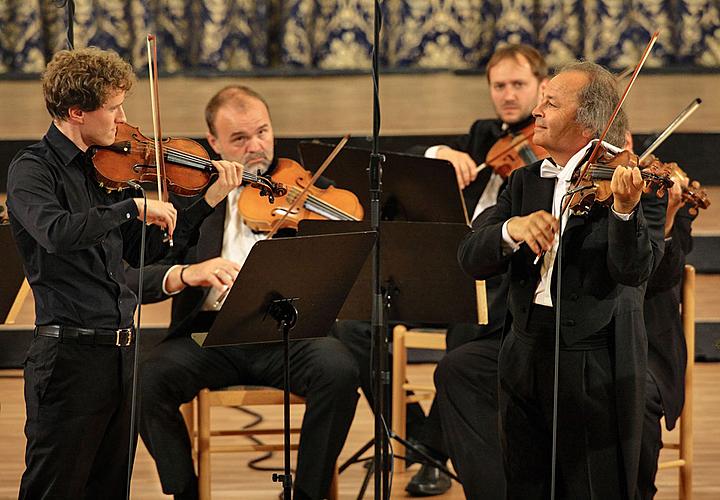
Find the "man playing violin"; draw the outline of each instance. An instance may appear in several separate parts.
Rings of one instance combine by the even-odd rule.
[[[438,367],[443,379],[437,383],[438,397],[427,417],[418,402],[407,406],[407,436],[413,445],[442,463],[451,458],[468,498],[504,499],[504,479],[500,445],[497,435],[497,355],[504,317],[507,292],[502,276],[490,278],[486,283],[489,317],[488,325],[455,324],[449,326],[447,337],[448,354]],[[449,145],[439,145],[412,151],[429,157],[445,159],[452,163],[468,210],[473,217],[494,204],[506,180],[490,168],[478,172],[478,168],[496,142],[533,124],[531,113],[547,80],[548,69],[545,60],[537,50],[527,45],[508,45],[498,49],[488,61],[487,74],[491,97],[497,115],[496,119],[476,120],[468,133]],[[335,334],[346,343],[357,359],[361,374],[361,384],[368,399],[372,398],[372,380],[370,370],[370,327],[365,321],[346,321],[338,323]],[[424,463],[405,488],[413,496],[441,495],[451,487],[450,478],[438,468]],[[412,450],[408,448],[409,463],[416,460]]]
[[[555,316],[560,310],[560,337],[557,424],[557,498],[634,498],[636,489],[647,350],[641,305],[647,279],[662,256],[665,201],[652,196],[641,199],[644,181],[638,168],[616,167],[610,185],[613,196],[612,207],[594,206],[586,217],[560,211],[573,171],[584,162],[619,101],[614,76],[593,63],[574,63],[563,69],[548,85],[539,105],[532,111],[536,121],[534,141],[548,151],[552,157],[515,171],[494,207],[481,214],[458,250],[462,267],[479,280],[508,271],[508,317],[499,359],[501,441],[506,474],[508,498],[547,498],[550,492],[552,459]],[[626,126],[622,111],[607,137],[608,143],[623,144]],[[558,269],[559,231],[562,226],[562,275]],[[556,288],[559,275],[562,288],[559,308]]]
[[[503,499],[505,490],[500,444],[497,434],[497,360],[503,323],[506,313],[507,284],[501,274],[486,280],[489,320],[487,325],[459,324],[450,325],[447,336],[447,354],[439,363],[435,374],[437,397],[425,424],[424,436],[432,435],[428,427],[441,427],[444,441],[424,439],[432,448],[444,446],[461,480],[467,498]],[[533,47],[521,44],[504,46],[496,50],[488,62],[487,75],[491,99],[498,118],[475,121],[467,134],[450,145],[430,147],[424,155],[449,160],[455,169],[471,219],[494,204],[507,179],[490,167],[478,172],[477,166],[487,160],[488,153],[499,140],[532,128],[534,120],[531,114],[547,82],[548,68],[543,56]],[[410,482],[409,489],[416,487]]]
[[[682,193],[690,185],[687,175],[673,175],[674,184],[668,191],[668,199],[664,230],[665,242],[663,258],[648,280],[644,303],[644,315],[648,341],[648,367],[646,379],[646,395],[638,480],[638,498],[651,499],[656,495],[655,479],[658,467],[659,452],[663,446],[661,424],[663,416],[667,430],[673,429],[683,409],[685,396],[685,377],[687,350],[680,311],[681,289],[686,257],[692,250],[692,223],[697,215],[683,200]],[[630,134],[625,148],[632,150],[632,138]]]
[[[123,192],[106,192],[94,178],[91,147],[112,145],[118,124],[125,122],[123,102],[135,79],[130,65],[114,53],[92,48],[57,52],[42,75],[44,98],[53,122],[42,141],[19,152],[10,164],[8,178],[8,212],[15,240],[23,259],[25,272],[35,298],[36,329],[25,363],[26,437],[26,469],[22,477],[19,497],[33,499],[125,498],[130,444],[130,418],[133,360],[135,295],[124,279],[123,260],[137,265],[141,255],[140,241],[144,218],[149,224],[145,254],[148,262],[160,259],[168,250],[163,231],[172,236],[177,250],[196,239],[200,223],[239,181],[243,166],[233,162],[215,162],[219,177],[203,198],[179,213],[170,203],[131,197]]]
[[[178,406],[192,400],[202,388],[216,388],[244,384],[283,387],[283,348],[281,344],[200,348],[190,336],[191,332],[207,332],[254,243],[266,236],[251,232],[238,212],[237,200],[243,186],[230,193],[227,200],[202,225],[200,238],[196,246],[148,268],[145,280],[145,296],[150,302],[173,298],[172,317],[168,335],[149,355],[142,367],[140,434],[156,462],[163,490],[177,499],[193,499],[198,497],[198,487],[193,465],[190,440]],[[358,371],[353,358],[339,340],[327,338],[296,341],[290,345],[291,364],[290,391],[306,398],[306,409],[301,430],[294,499],[321,499],[327,496],[336,460],[343,446],[353,418],[357,402]],[[271,173],[275,165],[273,129],[267,104],[259,94],[244,86],[232,85],[219,91],[207,104],[205,115],[208,128],[207,139],[213,150],[224,159],[238,161],[252,171],[259,170]]]

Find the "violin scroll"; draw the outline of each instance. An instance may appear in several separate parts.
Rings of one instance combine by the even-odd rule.
[[[663,165],[670,174],[670,178],[681,185],[682,191],[682,201],[689,206],[689,210],[692,215],[697,215],[699,209],[707,209],[710,205],[710,200],[706,192],[697,180],[691,180],[682,168],[675,162],[664,163],[650,153],[645,159],[641,160],[641,164],[652,166],[659,164]]]

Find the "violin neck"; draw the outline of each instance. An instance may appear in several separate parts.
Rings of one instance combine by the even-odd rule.
[[[206,158],[177,150],[165,148],[164,153],[165,161],[182,165],[186,167],[201,170],[210,173],[216,173],[217,171],[210,160]],[[258,175],[243,170],[243,180],[247,182],[258,182]]]
[[[590,175],[593,180],[611,180],[616,167],[607,166],[600,164],[592,164],[590,170]],[[641,171],[641,175],[643,179],[651,181],[661,182],[665,184],[668,184],[669,179],[650,172]]]

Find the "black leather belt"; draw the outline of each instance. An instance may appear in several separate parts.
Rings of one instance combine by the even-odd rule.
[[[134,338],[134,328],[127,328],[115,330],[103,329],[94,329],[71,327],[66,327],[59,325],[44,325],[35,328],[35,335],[47,337],[56,338],[62,343],[74,343],[88,345],[105,345],[120,346],[124,347],[132,345]]]

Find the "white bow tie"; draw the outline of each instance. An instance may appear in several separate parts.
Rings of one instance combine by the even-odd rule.
[[[540,176],[543,178],[557,178],[559,174],[564,168],[556,165],[546,158],[541,165],[540,170]]]

